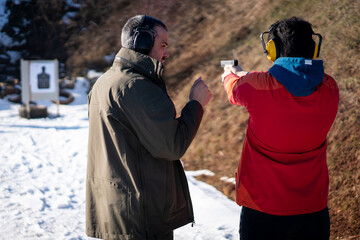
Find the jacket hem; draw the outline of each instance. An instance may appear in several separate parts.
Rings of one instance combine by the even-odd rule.
[[[135,240],[135,237],[132,235],[121,235],[108,233],[104,233],[95,231],[87,230],[86,233],[87,236],[90,237],[104,239],[116,240],[114,239],[123,240]]]

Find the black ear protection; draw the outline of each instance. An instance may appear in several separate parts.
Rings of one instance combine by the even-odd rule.
[[[133,38],[133,42],[134,50],[141,53],[146,54],[148,54],[154,45],[155,37],[156,37],[156,33],[157,32],[152,29],[149,28],[153,26],[153,20],[152,18],[145,15],[139,27],[136,28],[132,31],[134,31]]]
[[[280,56],[279,52],[280,46],[279,40],[275,37],[269,40],[265,46],[265,44],[263,36],[264,34],[268,34],[276,28],[278,24],[273,24],[268,31],[263,32],[260,36],[261,43],[265,54],[269,60],[274,62]],[[318,37],[318,44],[315,43],[313,58],[315,60],[318,56],[319,58],[321,44],[322,42],[322,37],[319,33],[314,33],[312,34]]]

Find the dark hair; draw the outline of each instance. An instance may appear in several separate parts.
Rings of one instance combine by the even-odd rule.
[[[292,18],[282,20],[274,23],[270,28],[269,33],[269,40],[274,38],[279,49],[279,57],[303,57],[308,59],[312,59],[314,54],[315,44],[314,40],[312,38],[313,33],[312,27],[310,23],[300,18],[296,17],[290,17]]]
[[[144,23],[145,17],[146,19],[146,24],[149,28],[149,30],[152,30],[156,32],[155,27],[158,26],[163,27],[167,32],[167,28],[165,24],[159,20],[155,18],[149,16],[143,15],[136,15],[128,20],[122,29],[121,40],[122,47],[131,49],[135,49],[133,38],[133,36],[135,32],[134,30],[139,27],[146,27],[144,26],[140,26]]]

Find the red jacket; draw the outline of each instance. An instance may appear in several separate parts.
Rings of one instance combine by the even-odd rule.
[[[268,72],[251,72],[242,77],[232,74],[225,77],[224,84],[229,100],[232,104],[245,106],[249,113],[249,120],[245,139],[236,177],[236,201],[240,205],[274,215],[294,215],[314,212],[322,210],[327,206],[328,188],[328,173],[326,159],[326,151],[327,145],[326,138],[337,112],[339,97],[339,91],[336,83],[333,78],[325,74],[321,83],[316,86],[311,95],[298,97],[289,92],[284,86]]]

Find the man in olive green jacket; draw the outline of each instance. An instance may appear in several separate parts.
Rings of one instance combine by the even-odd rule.
[[[196,80],[190,91],[189,101],[183,109],[180,117],[176,119],[176,110],[166,91],[165,83],[162,77],[163,64],[169,55],[167,51],[168,37],[166,26],[160,21],[152,17],[141,15],[129,19],[122,30],[122,47],[116,56],[112,67],[97,80],[88,96],[89,116],[89,136],[86,190],[86,232],[89,237],[108,239],[173,239],[173,230],[194,221],[193,210],[186,177],[180,160],[195,136],[201,121],[204,107],[212,97],[207,85],[200,79]]]

